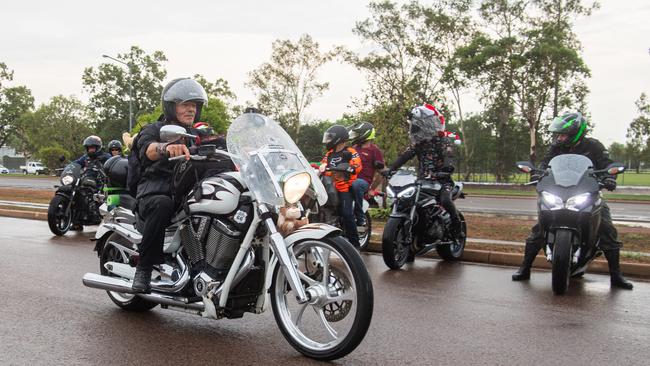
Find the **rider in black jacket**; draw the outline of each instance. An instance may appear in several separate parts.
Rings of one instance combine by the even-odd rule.
[[[450,175],[454,172],[453,159],[453,148],[451,143],[444,133],[444,118],[432,105],[426,104],[414,108],[409,115],[409,137],[411,144],[407,150],[399,156],[389,169],[388,174],[391,174],[412,158],[417,156],[419,164],[418,173],[418,179],[435,179],[442,184],[443,188],[440,193],[440,203],[450,215],[453,233],[456,237],[463,235],[459,216],[451,196],[454,183]]]
[[[202,107],[208,101],[206,92],[198,82],[188,78],[174,79],[164,87],[162,94],[164,117],[159,121],[145,127],[139,134],[135,140],[132,153],[138,152],[140,167],[140,175],[137,184],[137,204],[139,216],[144,222],[142,234],[142,240],[139,246],[140,256],[132,288],[138,292],[148,293],[152,290],[150,286],[152,266],[163,262],[163,245],[165,229],[168,225],[174,212],[174,205],[172,197],[172,184],[174,163],[169,161],[167,157],[185,156],[188,160],[190,155],[188,146],[192,141],[170,143],[161,141],[160,136],[160,129],[167,124],[176,124],[189,129],[193,123],[199,121]]]
[[[608,151],[598,140],[585,137],[587,125],[586,121],[581,114],[577,113],[567,113],[554,119],[549,129],[554,135],[554,141],[549,151],[540,164],[540,169],[545,170],[553,157],[564,154],[575,154],[584,155],[592,161],[594,169],[604,169],[613,162],[609,157]],[[604,202],[601,215],[601,222],[599,230],[599,246],[603,251],[608,262],[611,281],[611,286],[627,289],[632,289],[634,285],[621,275],[619,262],[621,243],[617,239],[617,230],[613,225],[609,206]],[[546,240],[538,222],[526,240],[525,254],[522,265],[512,276],[512,280],[517,281],[530,279],[530,270],[535,258]],[[616,181],[615,176],[607,176],[603,181],[604,187],[610,191],[616,189]],[[537,180],[541,177],[531,176],[531,180]]]

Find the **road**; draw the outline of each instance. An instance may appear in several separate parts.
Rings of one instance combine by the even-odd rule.
[[[650,283],[637,281],[633,292],[610,290],[607,276],[587,274],[584,279],[572,281],[567,297],[552,296],[549,272],[535,272],[530,283],[513,283],[509,278],[513,269],[423,259],[401,271],[387,271],[380,256],[363,254],[371,275],[375,292],[373,320],[367,336],[355,352],[334,363],[344,365],[375,365],[398,364],[423,365],[524,365],[588,365],[601,364],[646,365],[650,354]],[[0,289],[0,365],[79,365],[276,364],[291,365],[318,364],[300,356],[282,337],[270,312],[260,315],[246,314],[243,319],[214,321],[158,308],[142,315],[120,311],[102,291],[86,288],[81,283],[81,275],[98,267],[90,232],[77,233],[61,238],[51,236],[45,222],[0,217],[0,267],[3,283]]]
[[[25,188],[44,190],[54,190],[54,185],[59,184],[59,177],[40,177],[26,176],[24,177],[0,177],[0,187]]]

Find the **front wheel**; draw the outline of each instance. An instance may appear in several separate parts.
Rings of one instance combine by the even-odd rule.
[[[396,270],[401,268],[409,258],[411,244],[408,239],[406,224],[406,220],[401,218],[389,218],[384,228],[382,238],[382,253],[385,264],[391,269]]]
[[[466,242],[467,234],[467,228],[465,220],[463,215],[459,212],[459,217],[461,224],[461,231],[462,235],[458,238],[456,238],[452,244],[446,245],[440,245],[436,246],[436,250],[439,256],[445,260],[450,261],[455,261],[460,260],[464,252]]]
[[[555,236],[555,242],[553,247],[552,264],[552,284],[553,292],[558,295],[564,294],[567,290],[569,285],[572,247],[572,232],[568,230],[557,230]]]
[[[70,229],[72,221],[72,210],[68,210],[69,199],[60,195],[55,195],[50,202],[48,209],[48,224],[52,233],[58,236],[62,236]]]
[[[280,265],[275,267],[271,289],[271,303],[275,319],[283,335],[292,346],[305,356],[324,361],[338,359],[352,352],[362,341],[369,327],[373,311],[373,290],[371,280],[360,255],[353,246],[341,236],[316,240],[305,240],[297,243],[292,247],[298,264],[298,271],[304,287],[310,295],[310,300],[303,304],[298,303],[295,295],[286,279],[284,271]]]
[[[370,241],[372,234],[372,223],[371,218],[369,212],[365,212],[365,226],[358,226],[358,230],[360,245],[359,249],[362,250],[366,249]]]

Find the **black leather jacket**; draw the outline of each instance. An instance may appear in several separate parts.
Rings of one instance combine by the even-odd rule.
[[[420,143],[414,147],[412,146],[402,153],[390,167],[391,171],[397,170],[405,163],[417,155],[419,164],[418,173],[418,179],[432,178],[436,172],[442,172],[453,173],[454,169],[453,162],[453,148],[448,138],[442,137],[435,137],[428,141]]]
[[[539,165],[541,170],[547,169],[549,161],[556,156],[564,154],[575,154],[582,155],[588,158],[592,161],[594,169],[598,170],[607,168],[607,166],[613,162],[609,157],[609,153],[602,143],[596,139],[590,138],[583,138],[577,145],[570,147],[561,147],[553,144]]]

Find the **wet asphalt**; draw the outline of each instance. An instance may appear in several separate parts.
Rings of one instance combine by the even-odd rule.
[[[650,282],[635,281],[635,291],[610,290],[607,276],[588,274],[583,279],[572,281],[567,295],[560,297],[552,295],[549,272],[537,271],[529,283],[510,282],[511,268],[421,259],[399,271],[388,271],[379,255],[364,254],[363,258],[371,275],[375,292],[373,321],[365,339],[352,354],[332,363],[344,365],[530,365],[598,365],[602,364],[648,365],[650,357]],[[300,356],[283,338],[270,311],[261,315],[247,314],[241,319],[214,321],[179,312],[157,308],[147,313],[128,313],[117,308],[103,291],[86,288],[80,283],[83,273],[98,270],[98,261],[91,242],[92,232],[73,233],[61,238],[52,236],[45,222],[1,217],[0,225],[0,365],[258,365],[305,365],[318,363]]]

